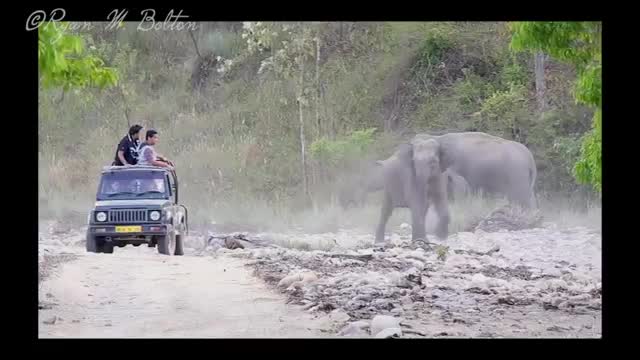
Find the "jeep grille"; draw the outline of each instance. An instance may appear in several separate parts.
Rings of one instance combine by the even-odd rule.
[[[129,223],[136,222],[147,222],[147,210],[141,209],[125,209],[123,210],[110,210],[108,217],[109,222]]]

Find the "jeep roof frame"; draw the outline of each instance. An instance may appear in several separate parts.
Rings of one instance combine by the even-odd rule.
[[[178,178],[175,170],[170,170],[166,168],[152,165],[128,165],[120,166],[111,165],[107,166],[104,166],[102,170],[102,174],[109,172],[113,172],[128,171],[132,170],[135,171],[148,170],[159,171],[171,174],[173,178],[175,187],[175,197],[177,204],[179,199],[178,194],[179,185],[178,187]]]

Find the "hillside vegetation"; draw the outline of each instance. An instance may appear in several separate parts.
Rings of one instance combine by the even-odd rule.
[[[82,89],[43,86],[39,93],[39,216],[84,220],[94,198],[100,168],[112,162],[117,142],[134,123],[159,130],[159,151],[177,163],[183,201],[189,206],[193,222],[205,224],[213,220],[264,224],[279,220],[294,222],[295,214],[315,214],[317,222],[327,221],[318,214],[340,220],[335,199],[340,183],[371,160],[386,158],[397,142],[419,132],[481,131],[522,142],[533,151],[539,171],[537,189],[542,199],[554,199],[582,210],[600,202],[597,193],[575,181],[572,170],[579,156],[583,136],[591,130],[594,110],[576,103],[573,91],[577,69],[546,56],[511,50],[511,34],[505,22],[289,23],[199,23],[198,31],[136,31],[137,24],[127,23],[116,30],[107,30],[106,24],[94,23],[92,29],[79,32],[88,51],[118,72],[118,85],[102,88],[89,86]],[[369,221],[375,221],[377,213],[368,210]],[[544,65],[536,75],[536,61]]]

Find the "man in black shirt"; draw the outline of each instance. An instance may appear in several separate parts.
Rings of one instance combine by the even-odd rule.
[[[138,149],[140,142],[140,133],[143,128],[142,126],[136,124],[131,127],[127,135],[123,137],[118,145],[116,152],[115,159],[112,165],[119,166],[129,165],[133,165],[137,164],[138,158]]]

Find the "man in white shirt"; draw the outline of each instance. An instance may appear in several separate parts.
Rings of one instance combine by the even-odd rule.
[[[164,167],[168,168],[173,169],[173,163],[167,159],[161,156],[156,152],[154,146],[159,142],[158,133],[156,130],[151,129],[146,132],[145,141],[140,147],[139,152],[138,165],[151,165],[160,167]]]

